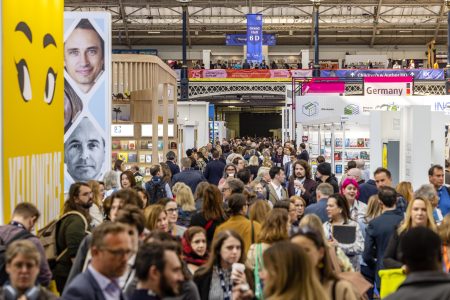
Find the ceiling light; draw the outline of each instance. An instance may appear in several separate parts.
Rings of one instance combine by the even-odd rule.
[[[177,2],[185,4],[190,2],[193,0],[176,0]]]
[[[161,32],[159,31],[148,31],[149,34],[158,34]]]

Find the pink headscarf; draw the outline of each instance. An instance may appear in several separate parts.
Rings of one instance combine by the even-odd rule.
[[[360,189],[358,184],[356,180],[352,178],[345,178],[341,186],[340,192],[343,196],[344,194],[344,190],[347,186],[351,184],[352,185],[357,189],[356,199],[359,199],[360,193]]]

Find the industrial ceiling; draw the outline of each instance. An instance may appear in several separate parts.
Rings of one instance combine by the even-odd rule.
[[[447,17],[448,9],[445,0],[321,0],[319,8],[320,45],[366,45],[370,46],[381,45],[424,45],[434,40],[439,44],[447,44]],[[313,45],[313,20],[314,6],[311,0],[269,0],[253,1],[219,0],[193,0],[187,4],[188,20],[188,45],[225,45],[225,34],[246,33],[246,13],[261,13],[264,17],[263,32],[277,35],[277,45]],[[138,45],[180,45],[182,28],[182,3],[175,0],[65,0],[65,10],[70,11],[108,11],[112,14],[113,45],[133,46]]]

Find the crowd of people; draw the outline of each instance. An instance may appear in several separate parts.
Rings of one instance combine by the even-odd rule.
[[[315,169],[305,144],[286,143],[266,138],[243,138],[210,143],[199,149],[187,149],[185,157],[178,159],[172,150],[166,154],[167,161],[151,167],[151,179],[144,180],[137,166],[124,171],[124,163],[118,159],[102,181],[75,182],[70,188],[61,216],[34,235],[32,231],[41,212],[27,201],[16,205],[10,223],[0,227],[0,267],[4,268],[0,280],[0,299],[141,299],[237,300],[244,299],[342,299],[376,299],[385,282],[377,272],[386,269],[402,269],[407,276],[396,292],[385,299],[450,299],[450,243],[450,188],[444,184],[444,169],[439,165],[431,166],[428,174],[429,182],[417,187],[403,181],[394,187],[390,170],[380,167],[371,175],[361,160],[349,162],[340,181],[332,172],[331,165],[322,157],[314,157]]]

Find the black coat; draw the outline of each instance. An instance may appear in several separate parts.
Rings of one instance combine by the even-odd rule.
[[[205,181],[205,179],[203,175],[199,170],[194,170],[190,169],[188,170],[184,170],[181,172],[173,176],[172,181],[172,185],[173,185],[178,182],[182,182],[189,186],[191,189],[193,194],[194,193],[195,193],[196,188],[199,183],[203,181]]]
[[[212,184],[218,185],[219,182],[222,176],[224,171],[225,165],[221,160],[211,160],[206,166],[204,172],[204,176],[209,183]]]
[[[178,165],[171,161],[166,161],[166,163],[169,167],[171,171],[172,175],[172,179],[174,175],[180,173],[180,169]]]

